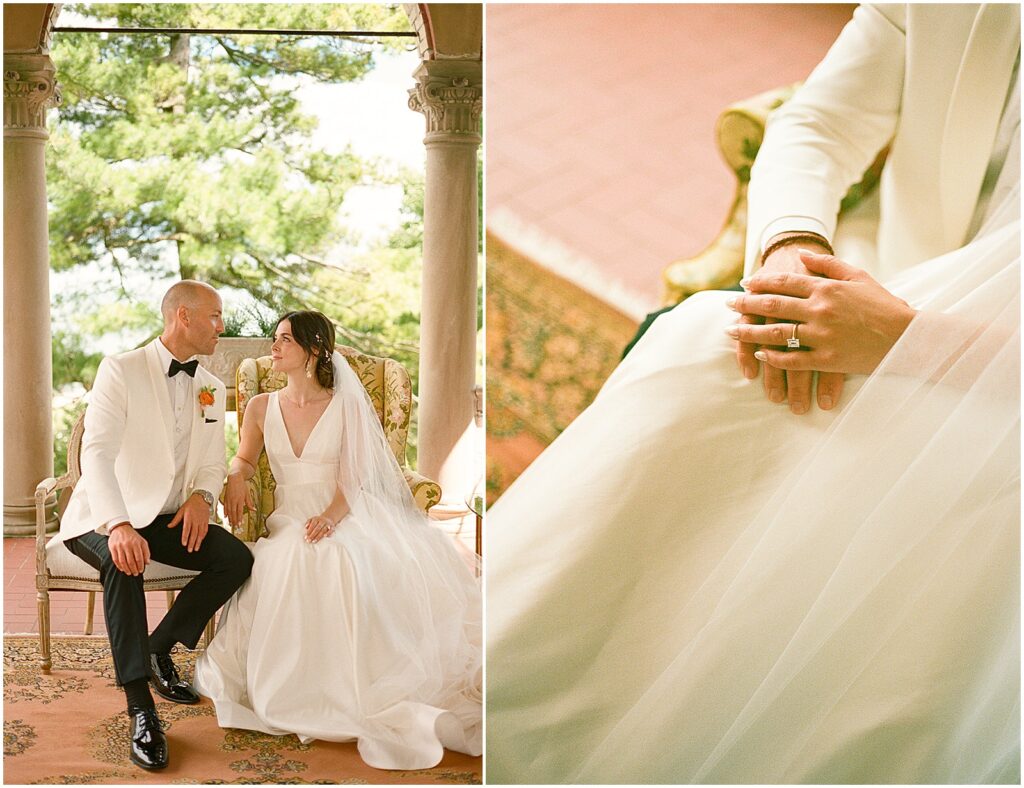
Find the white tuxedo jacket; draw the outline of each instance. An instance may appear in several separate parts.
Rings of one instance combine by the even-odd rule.
[[[792,99],[771,115],[750,183],[746,264],[747,273],[757,269],[762,232],[775,220],[792,219],[799,230],[799,216],[820,220],[832,238],[841,198],[860,178],[882,148],[891,143],[880,185],[876,246],[880,269],[893,272],[963,246],[994,144],[1020,42],[1020,5],[930,4],[859,6],[829,52]]]
[[[81,453],[82,474],[65,511],[57,538],[62,541],[97,529],[116,518],[125,517],[136,530],[149,525],[159,513],[170,494],[175,475],[172,406],[166,380],[167,370],[163,368],[154,342],[141,348],[104,359],[99,367],[86,412]],[[224,416],[225,408],[225,387],[220,380],[199,366],[195,374],[191,435],[185,469],[185,497],[195,489],[205,489],[218,497],[226,475]],[[215,402],[202,413],[198,400],[199,389],[207,385],[215,389]]]

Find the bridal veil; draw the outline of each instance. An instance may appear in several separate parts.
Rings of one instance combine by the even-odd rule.
[[[338,352],[334,352],[332,361],[334,373],[334,396],[341,411],[341,450],[337,482],[355,517],[366,514],[379,524],[379,531],[374,536],[388,546],[399,566],[406,566],[409,577],[448,577],[444,590],[451,612],[446,616],[436,609],[431,613],[424,609],[424,616],[447,621],[451,631],[448,645],[465,665],[459,674],[463,679],[476,678],[482,664],[481,641],[481,610],[479,584],[465,558],[459,555],[446,536],[433,525],[415,503],[400,467],[388,443],[368,394],[349,364]],[[424,606],[437,603],[437,595],[418,594]],[[479,697],[479,685],[458,688]],[[430,572],[418,564],[430,563]],[[417,659],[415,651],[409,654],[413,661]],[[468,669],[475,664],[476,671]]]
[[[347,361],[337,351],[333,355],[335,405],[340,409],[341,434],[337,482],[351,510],[350,522],[368,524],[350,533],[350,539],[371,541],[375,565],[397,568],[377,578],[389,577],[370,594],[360,595],[360,601],[378,606],[387,613],[378,619],[388,632],[365,633],[365,637],[390,644],[392,654],[401,654],[405,665],[386,674],[383,684],[363,688],[365,704],[372,706],[374,693],[389,698],[399,686],[406,696],[452,712],[459,723],[440,717],[436,725],[444,727],[441,737],[447,747],[469,753],[481,753],[482,610],[479,580],[445,534],[432,525],[415,503],[367,393]],[[363,617],[359,610],[347,614],[357,621]],[[397,594],[401,602],[388,603]]]

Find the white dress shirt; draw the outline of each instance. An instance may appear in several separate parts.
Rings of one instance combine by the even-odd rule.
[[[198,394],[195,390],[194,378],[180,371],[176,376],[166,378],[171,405],[174,428],[173,441],[174,445],[175,479],[161,513],[176,513],[183,502],[185,479],[185,467],[188,455],[192,428],[194,407],[193,401]],[[157,343],[157,351],[165,371],[169,369],[173,356],[158,338]],[[194,360],[197,356],[192,356],[181,363]]]

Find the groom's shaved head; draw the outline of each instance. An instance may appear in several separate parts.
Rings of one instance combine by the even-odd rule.
[[[182,280],[171,286],[166,293],[161,304],[161,309],[165,326],[172,324],[180,306],[184,306],[193,311],[212,295],[220,300],[216,290],[208,284],[193,280]]]
[[[164,327],[161,339],[166,348],[180,361],[194,355],[208,355],[214,353],[219,335],[224,331],[222,311],[223,307],[222,301],[216,290],[208,284],[192,280],[182,280],[170,286],[161,303]]]

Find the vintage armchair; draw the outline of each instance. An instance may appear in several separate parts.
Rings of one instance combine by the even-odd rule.
[[[770,113],[791,98],[798,87],[799,83],[760,94],[727,107],[718,118],[715,131],[720,151],[727,165],[736,174],[737,184],[734,199],[721,231],[707,247],[695,256],[674,260],[663,271],[663,307],[669,307],[702,290],[735,289],[742,275],[744,264],[747,211],[747,190],[752,166],[764,137],[766,121]],[[887,150],[883,150],[858,184],[852,186],[841,204],[841,214],[859,203],[877,186]]]
[[[84,434],[84,412],[73,427],[68,446],[68,471],[58,479],[48,477],[37,485],[34,496],[36,512],[36,579],[41,667],[43,674],[49,674],[51,667],[50,634],[50,605],[49,592],[55,590],[83,591],[88,593],[84,634],[92,634],[96,594],[103,591],[97,570],[73,554],[59,541],[47,543],[45,510],[47,499],[55,493],[59,494],[58,516],[62,515],[71,492],[81,477],[81,447]],[[168,609],[174,603],[174,591],[180,591],[198,573],[153,561],[145,569],[143,586],[145,591],[166,591]],[[207,623],[203,642],[208,645],[213,635],[213,620]]]
[[[412,387],[408,371],[396,360],[366,355],[348,346],[338,346],[336,350],[344,356],[366,389],[381,422],[389,444],[401,467],[417,505],[425,512],[440,500],[441,490],[439,484],[409,469],[406,464],[406,450],[412,403]],[[241,524],[233,529],[236,536],[244,541],[253,542],[266,534],[266,517],[274,510],[274,490],[276,486],[265,452],[261,452],[257,465],[257,473],[247,482],[256,511],[245,513]],[[244,359],[239,365],[236,374],[236,403],[239,431],[242,427],[246,405],[258,393],[280,390],[287,384],[286,375],[272,371],[270,356]]]

